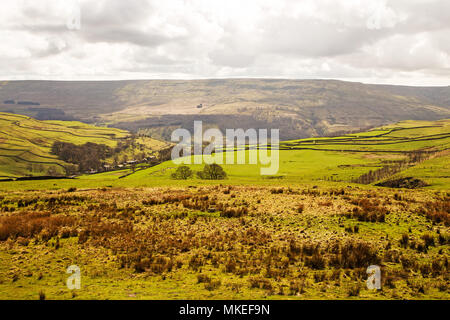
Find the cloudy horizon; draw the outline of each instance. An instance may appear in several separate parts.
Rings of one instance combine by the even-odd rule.
[[[349,0],[342,1],[320,0],[247,1],[177,0],[158,1],[146,0],[103,0],[99,1],[75,0],[10,1],[3,1],[0,13],[0,80],[99,80],[168,79],[257,78],[311,79],[333,79],[371,83],[434,86],[449,86],[450,80],[450,2],[443,0]]]

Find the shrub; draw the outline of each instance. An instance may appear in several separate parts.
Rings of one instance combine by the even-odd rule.
[[[179,166],[174,173],[171,174],[172,179],[182,180],[186,180],[191,177],[192,177],[193,173],[191,169],[187,166],[182,165],[184,166]]]
[[[353,269],[366,267],[371,264],[380,264],[380,259],[377,254],[377,250],[369,245],[368,243],[360,241],[350,241],[343,244],[340,248],[340,253],[335,255],[330,261],[330,265],[336,267],[345,268],[349,268]]]
[[[333,205],[333,202],[329,200],[325,201],[323,201],[318,203],[319,206],[322,206],[329,207]]]
[[[429,247],[430,246],[434,246],[435,244],[434,238],[433,235],[429,234],[424,234],[422,237],[423,241],[424,239],[425,246]]]
[[[289,286],[289,295],[297,295],[302,294],[306,291],[304,290],[305,284],[303,280],[298,280],[292,281],[291,279]]]
[[[449,235],[445,234],[443,234],[439,233],[438,240],[440,245],[444,245],[450,242],[450,238]]]
[[[272,290],[273,288],[272,284],[269,279],[267,279],[260,277],[250,277],[248,280],[250,284],[250,288],[258,288],[268,290]]]
[[[197,172],[197,176],[201,179],[210,180],[222,180],[227,178],[227,174],[226,173],[220,165],[216,164],[206,164],[201,172]]]
[[[440,292],[448,292],[449,288],[449,287],[446,281],[439,281],[435,286],[437,287]]]
[[[319,282],[324,282],[327,278],[327,273],[323,272],[317,272],[315,273],[314,274],[314,280],[316,283]]]
[[[307,266],[313,269],[324,269],[326,264],[326,261],[324,257],[319,253],[315,253],[310,257],[308,257],[305,261],[305,266]]]
[[[211,282],[211,278],[208,275],[204,274],[198,274],[197,277],[197,282],[200,283],[209,283]]]
[[[207,282],[204,284],[205,288],[206,289],[210,291],[217,289],[221,286],[221,281],[218,279],[214,279],[216,280],[212,280],[209,282]]]
[[[284,191],[284,189],[282,188],[274,188],[270,190],[271,194],[282,194]]]
[[[400,257],[400,261],[402,266],[405,271],[408,271],[415,268],[416,266],[416,264],[414,260],[404,255]]]
[[[347,294],[349,297],[358,296],[359,296],[360,290],[361,288],[359,284],[354,284],[356,285],[350,285],[347,289]]]
[[[345,227],[345,231],[349,233],[358,233],[359,231],[359,226],[355,225],[355,226],[352,227],[352,226]]]
[[[450,201],[445,201],[427,202],[426,205],[419,211],[423,214],[430,220],[436,223],[444,223],[444,225],[449,226],[450,226]]]
[[[28,213],[23,213],[19,215],[0,217],[0,241],[4,241],[10,238],[14,239],[20,237],[27,238],[31,238],[37,235],[41,236],[42,240],[48,240],[54,236],[58,235],[59,230],[64,227],[74,226],[75,222],[75,218],[68,216],[52,216],[48,213],[39,213],[32,212]]]
[[[233,218],[234,217],[241,217],[248,214],[248,209],[245,207],[241,207],[239,208],[226,208],[221,211],[220,214],[221,217]]]
[[[346,217],[351,217],[356,219],[360,221],[369,222],[385,222],[385,217],[389,212],[386,208],[379,206],[375,203],[371,203],[370,201],[366,201],[364,199],[359,202],[359,207],[353,208],[352,212],[348,213]]]
[[[403,234],[401,239],[400,241],[400,245],[404,248],[406,248],[408,245],[409,239],[409,235],[407,234]]]

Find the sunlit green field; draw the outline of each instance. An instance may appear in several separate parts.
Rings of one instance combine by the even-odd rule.
[[[423,180],[430,184],[433,188],[440,189],[449,190],[450,188],[449,182],[450,178],[450,156],[447,152],[447,155],[428,160],[423,162],[396,175],[395,177],[407,177],[409,176],[418,178]]]
[[[11,177],[24,176],[28,174],[41,175],[52,166],[57,172],[63,175],[65,163],[50,153],[52,144],[56,141],[67,142],[77,144],[83,144],[87,142],[102,144],[113,147],[118,143],[116,139],[123,138],[130,134],[125,131],[113,128],[107,128],[97,127],[79,122],[67,121],[40,121],[29,117],[6,113],[0,113],[0,177]]]
[[[305,139],[280,143],[279,160],[279,171],[274,175],[261,175],[261,164],[226,164],[226,152],[215,155],[222,159],[224,169],[229,177],[224,181],[204,181],[194,177],[187,180],[173,180],[170,175],[178,167],[171,160],[147,169],[137,171],[124,178],[118,178],[132,171],[124,170],[81,176],[75,179],[35,181],[0,182],[0,190],[45,189],[54,189],[76,187],[82,188],[115,187],[180,186],[214,184],[235,184],[288,185],[309,183],[346,184],[363,174],[380,168],[388,161],[398,161],[406,158],[407,152],[417,150],[444,150],[449,147],[450,123],[449,119],[435,122],[409,121],[399,123],[395,125],[356,134],[352,134],[342,137]],[[445,189],[449,187],[448,178],[448,154],[443,154],[434,159],[428,160],[405,172],[414,176],[416,172],[422,179],[431,184],[431,188]],[[248,163],[250,150],[234,151],[235,159],[244,153]],[[190,164],[191,170],[198,171],[202,169],[203,164]],[[190,158],[191,163],[195,163],[195,159]]]
[[[119,179],[119,177],[130,171],[126,170],[109,172],[92,175],[85,175],[75,179],[32,181],[1,182],[0,189],[9,190],[32,189],[53,189],[74,187],[137,187],[167,185],[172,186],[181,185],[224,184],[262,184],[266,185],[277,184],[285,185],[290,184],[313,183],[331,179],[346,182],[366,172],[379,166],[382,155],[373,159],[367,158],[360,154],[320,151],[303,150],[285,151],[281,150],[280,156],[279,170],[277,174],[264,176],[260,174],[261,165],[243,164],[226,164],[222,165],[228,176],[227,180],[207,181],[196,178],[185,180],[173,180],[170,175],[178,167],[171,160],[148,169],[138,171],[124,178]],[[199,171],[203,168],[203,164],[193,164],[189,166],[195,171]],[[248,160],[248,151],[238,151],[239,154],[245,152]]]
[[[0,113],[0,179],[27,176],[48,175],[48,171],[51,167],[54,173],[64,176],[66,163],[50,153],[53,143],[57,141],[81,145],[88,142],[105,145],[114,148],[120,140],[130,136],[130,132],[114,128],[99,127],[75,121],[41,121],[25,116],[7,113]],[[133,159],[134,154],[143,150],[149,152],[167,147],[168,143],[145,137],[135,138],[135,147],[127,148],[114,156],[120,159],[124,158]],[[106,159],[109,164],[114,159]]]

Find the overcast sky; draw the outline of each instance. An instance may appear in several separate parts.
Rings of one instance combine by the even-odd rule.
[[[185,79],[241,77],[297,78],[330,78],[362,82],[422,85],[450,85],[450,0],[259,0],[79,0],[2,0],[0,14],[0,80],[29,79],[79,80],[120,79]]]

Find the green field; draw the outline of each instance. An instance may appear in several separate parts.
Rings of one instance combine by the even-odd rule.
[[[56,155],[51,154],[51,148],[54,142],[59,141],[80,145],[88,142],[115,147],[120,141],[130,137],[130,133],[124,130],[113,128],[99,127],[75,121],[41,121],[25,116],[0,112],[0,178],[10,178],[30,175],[35,176],[48,174],[50,167],[54,174],[64,174],[67,163],[58,159]],[[158,150],[169,145],[167,143],[144,137],[140,137],[134,140],[137,147],[125,149],[117,156],[121,158],[125,156],[131,159],[137,148],[147,151]],[[112,162],[111,158],[106,162]]]
[[[43,173],[51,167],[55,168],[59,174],[63,174],[66,163],[60,160],[54,155],[50,154],[52,144],[56,141],[68,142],[76,144],[83,144],[87,142],[91,142],[99,144],[104,144],[113,147],[117,144],[117,139],[124,138],[130,135],[125,131],[112,128],[105,128],[97,127],[78,122],[56,121],[40,121],[24,116],[5,113],[0,113],[0,177],[12,177],[38,174]]]
[[[260,165],[244,164],[224,164],[223,167],[228,175],[228,179],[223,181],[206,181],[195,178],[180,181],[171,179],[171,173],[178,167],[171,160],[145,170],[140,170],[122,179],[118,178],[130,171],[124,170],[81,176],[75,179],[35,181],[5,182],[0,183],[0,189],[7,190],[34,189],[54,189],[74,187],[84,188],[101,187],[140,187],[165,185],[170,186],[180,186],[212,184],[246,184],[279,185],[327,183],[332,184],[349,183],[363,174],[380,168],[394,161],[400,161],[406,159],[409,153],[417,150],[422,151],[436,152],[446,150],[450,144],[450,120],[443,120],[435,122],[421,121],[407,121],[361,133],[339,137],[306,139],[280,142],[279,169],[278,174],[271,176],[261,176],[260,171]],[[418,163],[411,167],[406,172],[414,172],[423,166],[429,169],[421,171],[420,178],[431,184],[431,188],[445,189],[449,187],[447,173],[437,174],[441,169],[446,171],[449,156],[446,152],[437,153],[435,160],[427,160],[423,163]],[[203,165],[189,165],[195,171],[200,171]],[[248,151],[241,150],[234,153],[245,153],[248,160]],[[226,153],[222,153],[224,159]]]
[[[393,178],[400,177],[405,177],[410,176],[418,178],[423,180],[430,184],[432,188],[439,189],[449,190],[450,186],[449,184],[450,174],[450,157],[447,152],[447,155],[427,160],[394,176]]]
[[[402,153],[400,152],[404,151],[423,150],[429,148],[444,150],[450,146],[450,122],[446,120],[432,122],[430,121],[404,121],[394,125],[383,127],[366,132],[348,135],[343,137],[325,138],[317,138],[303,139],[283,142],[280,147],[287,150],[292,149],[304,149],[309,148],[317,150],[327,150],[332,149],[344,151],[353,151],[357,152],[362,151]]]

